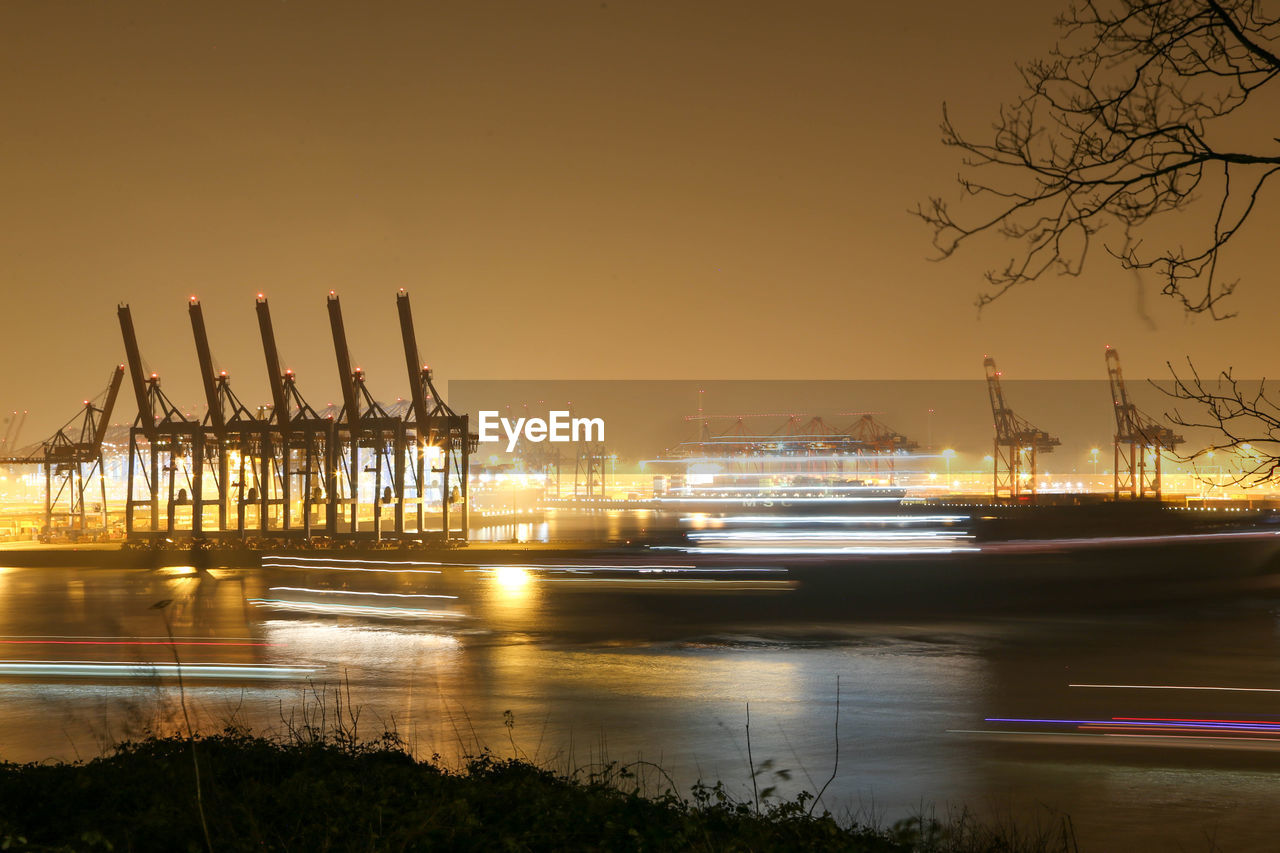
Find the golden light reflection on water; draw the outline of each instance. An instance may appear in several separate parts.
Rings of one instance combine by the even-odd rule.
[[[1203,613],[1189,633],[1183,617],[1112,620],[1106,643],[1098,641],[1097,623],[1026,618],[1002,623],[841,626],[837,642],[822,625],[797,624],[794,642],[752,626],[682,635],[670,644],[616,644],[619,627],[661,625],[659,616],[622,607],[604,610],[581,598],[569,609],[547,569],[485,566],[465,577],[488,597],[476,606],[519,616],[519,634],[499,627],[365,625],[354,619],[271,618],[243,604],[246,596],[267,594],[264,572],[219,580],[106,570],[32,569],[0,571],[0,639],[22,640],[0,648],[11,658],[124,660],[172,662],[161,614],[188,614],[195,628],[177,631],[183,665],[231,663],[316,668],[310,681],[187,680],[181,693],[170,678],[115,679],[57,676],[0,679],[0,742],[7,760],[90,757],[103,730],[114,740],[147,727],[162,734],[184,731],[183,697],[197,728],[216,731],[229,716],[266,733],[294,723],[321,698],[333,714],[335,691],[364,714],[360,733],[375,736],[383,726],[396,727],[422,758],[438,751],[450,760],[488,745],[578,767],[594,760],[583,745],[620,759],[653,755],[685,787],[696,778],[724,779],[743,793],[746,702],[756,763],[775,758],[783,768],[812,770],[814,785],[799,771],[781,793],[820,788],[831,765],[837,694],[840,698],[840,773],[827,795],[837,808],[873,801],[892,817],[912,811],[923,797],[982,804],[1009,791],[1026,792],[1087,818],[1101,850],[1114,847],[1134,814],[1161,819],[1173,790],[1180,802],[1204,802],[1205,811],[1176,817],[1178,831],[1192,834],[1216,819],[1210,811],[1228,796],[1261,825],[1272,810],[1274,775],[1197,756],[1185,768],[1170,750],[1153,751],[1149,766],[1090,752],[1087,774],[1072,743],[1037,752],[1032,761],[1008,760],[1017,745],[993,746],[949,732],[984,726],[983,717],[1139,714],[1164,718],[1185,717],[1185,699],[1151,691],[1121,709],[1100,695],[1095,709],[1066,685],[1126,676],[1132,684],[1166,684],[1150,678],[1265,686],[1278,683],[1275,616],[1256,607]],[[1266,712],[1241,700],[1227,710],[1212,702],[1200,713],[1244,719]],[[585,611],[598,631],[589,635],[556,634],[566,618]],[[441,588],[410,573],[379,588],[407,593]],[[1223,849],[1270,849],[1271,834],[1261,843]],[[514,740],[503,719],[509,709],[515,717]],[[362,590],[370,575],[352,575]],[[1133,649],[1117,662],[1115,647]],[[174,597],[164,612],[151,605]]]
[[[540,690],[553,694],[576,695],[586,691],[675,701],[686,700],[697,703],[742,699],[787,702],[797,696],[800,682],[794,661],[766,654],[715,655],[663,653],[645,647],[612,649],[560,650],[555,653],[555,665],[550,667],[546,651],[532,644],[513,644],[493,648],[495,672],[506,683],[521,684],[534,672],[540,672]]]
[[[532,581],[531,575],[528,569],[520,566],[500,566],[493,570],[493,574],[496,585],[504,595],[521,598],[525,596]]]
[[[153,572],[162,577],[191,577],[199,574],[198,570],[193,566],[189,565],[182,565],[178,566],[167,566],[156,568]]]
[[[491,616],[504,620],[513,619],[526,619],[535,613],[540,603],[541,594],[533,574],[528,568],[520,566],[495,566],[487,569],[487,597],[491,610]]]

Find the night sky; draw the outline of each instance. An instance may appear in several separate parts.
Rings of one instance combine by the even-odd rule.
[[[985,268],[1002,264],[1014,248],[987,241],[942,264],[930,263],[930,230],[906,211],[931,193],[956,197],[957,157],[938,143],[943,100],[961,127],[978,133],[1019,89],[1014,62],[1041,55],[1053,43],[1056,3],[686,2],[337,3],[329,2],[78,3],[11,0],[0,6],[0,274],[4,296],[0,409],[31,409],[23,444],[51,432],[125,360],[114,307],[130,302],[145,358],[174,399],[193,406],[201,398],[185,303],[193,293],[203,301],[215,355],[246,402],[266,401],[267,389],[252,303],[259,290],[270,298],[284,359],[314,405],[338,396],[324,300],[329,288],[341,294],[353,353],[375,394],[388,400],[406,392],[393,296],[403,286],[413,297],[420,347],[441,378],[982,378],[982,355],[990,351],[1010,378],[1104,379],[1103,345],[1119,348],[1129,377],[1162,375],[1164,361],[1191,355],[1204,370],[1234,365],[1244,375],[1275,373],[1277,200],[1271,197],[1229,257],[1244,282],[1230,306],[1242,316],[1224,323],[1190,317],[1096,251],[1087,275],[1024,287],[978,315],[973,303]]]

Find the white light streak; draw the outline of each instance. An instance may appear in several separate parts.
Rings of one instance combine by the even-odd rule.
[[[269,591],[286,591],[328,595],[343,595],[389,597],[413,599],[419,598],[440,599],[458,599],[456,595],[432,594],[411,594],[322,589],[287,587],[271,587]]]
[[[308,677],[317,671],[313,668],[250,664],[176,664],[137,662],[44,661],[10,660],[0,662],[0,676],[56,676],[134,678],[174,677],[179,675],[190,678],[282,679]]]
[[[283,599],[262,599],[252,598],[247,601],[256,605],[278,610],[320,614],[362,616],[378,618],[439,620],[452,620],[466,618],[465,614],[448,611],[413,608],[379,607],[381,606],[312,602]]]
[[[1280,688],[1253,688],[1218,686],[1153,685],[1109,684],[1068,684],[1072,688],[1109,689],[1164,690],[1201,691],[1242,692],[1251,693],[1280,693]]]
[[[718,518],[687,516],[681,518],[682,522],[738,524],[792,525],[815,524],[864,525],[877,524],[929,524],[933,523],[946,524],[968,521],[970,516],[962,515],[937,515],[915,516],[888,515],[830,516],[781,516],[755,515],[757,516],[727,516]]]
[[[262,568],[278,568],[308,570],[320,570],[349,572],[427,574],[442,574],[442,570],[422,569],[411,569],[373,568],[349,566],[327,565],[312,565],[300,566],[287,563],[269,562],[265,557],[261,564]]]

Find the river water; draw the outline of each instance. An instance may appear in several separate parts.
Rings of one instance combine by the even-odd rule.
[[[770,619],[770,588],[746,590],[761,600],[748,620],[670,621],[643,577],[631,573],[601,590],[570,572],[559,583],[513,564],[454,569],[325,560],[301,565],[269,562],[266,568],[132,570],[0,567],[0,758],[11,761],[89,758],[120,738],[182,729],[182,700],[198,728],[212,732],[232,720],[262,731],[333,722],[335,701],[358,708],[360,732],[372,736],[392,725],[419,754],[451,761],[484,748],[568,770],[640,760],[660,765],[683,791],[696,780],[722,780],[738,797],[753,798],[750,767],[756,767],[756,788],[782,797],[827,786],[822,805],[838,815],[887,823],[915,813],[967,808],[988,818],[1054,826],[1067,814],[1083,850],[1272,850],[1280,833],[1280,736],[1265,724],[1280,720],[1280,597],[1264,590],[1178,603],[958,618]],[[709,618],[736,590],[708,592],[696,585],[670,594],[700,596]],[[171,671],[176,659],[184,669],[181,690]]]

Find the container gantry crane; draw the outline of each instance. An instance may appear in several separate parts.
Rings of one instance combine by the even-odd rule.
[[[228,507],[230,499],[230,452],[237,450],[237,532],[246,535],[245,514],[247,503],[258,505],[259,525],[264,532],[268,526],[268,499],[270,491],[273,446],[266,422],[249,411],[232,390],[227,371],[215,369],[201,305],[197,297],[192,296],[188,305],[207,409],[203,424],[206,434],[203,444],[206,465],[211,463],[218,500],[218,528],[221,533],[228,532]],[[193,493],[193,531],[197,536],[203,533],[204,496],[202,488]],[[246,464],[252,468],[257,488],[253,494],[246,495]]]
[[[403,532],[404,486],[404,452],[406,433],[404,420],[391,415],[375,400],[366,387],[364,372],[358,367],[352,366],[339,299],[335,291],[330,291],[327,304],[344,404],[338,423],[339,432],[345,430],[349,453],[347,480],[349,485],[350,531],[354,536],[360,533],[360,507],[359,484],[363,471],[360,461],[360,447],[367,447],[373,451],[374,496],[371,502],[373,506],[373,539],[382,539],[382,506],[393,502],[396,534]],[[389,466],[391,484],[385,487],[382,480]],[[342,457],[335,450],[335,460]]]
[[[421,362],[408,292],[402,288],[397,292],[397,308],[401,329],[407,374],[411,392],[411,413],[415,437],[414,472],[416,483],[417,530],[424,532],[424,505],[429,473],[441,474],[441,532],[446,541],[452,536],[450,505],[457,502],[460,509],[461,537],[466,539],[469,527],[469,458],[476,448],[479,437],[469,431],[469,416],[457,414],[445,401],[434,386],[431,367]],[[426,448],[439,448],[432,453],[439,467],[427,470],[425,462]],[[456,477],[457,485],[451,487],[451,476]]]
[[[307,541],[312,538],[316,512],[324,507],[324,532],[329,537],[335,535],[338,510],[338,496],[334,455],[336,422],[334,418],[321,415],[304,399],[297,387],[294,370],[282,368],[268,301],[264,294],[258,293],[256,310],[273,404],[272,418],[275,422],[279,446],[285,449],[284,506],[283,525],[286,531],[294,529],[290,513],[292,470],[288,460],[290,448],[300,456],[303,524],[300,532]]]
[[[88,533],[85,495],[88,485],[96,475],[101,491],[100,513],[103,533],[108,529],[107,494],[102,446],[125,371],[124,365],[119,365],[113,372],[100,407],[92,400],[86,400],[79,421],[78,437],[73,438],[68,424],[43,443],[45,478],[45,526],[48,533],[53,534],[53,510],[65,492],[69,499],[69,517],[78,523],[77,534]],[[53,488],[55,479],[59,484],[56,494]]]
[[[984,364],[995,429],[993,460],[993,500],[998,501],[1004,498],[1020,501],[1026,493],[1030,502],[1034,502],[1037,493],[1038,455],[1050,452],[1061,443],[1059,439],[1036,427],[1013,411],[1006,403],[1001,382],[1002,373],[997,368],[993,358],[985,355]]]
[[[102,533],[106,533],[108,526],[108,510],[104,460],[102,448],[125,370],[124,364],[113,370],[107,389],[92,400],[85,400],[81,413],[66,423],[52,436],[26,455],[0,458],[0,465],[38,465],[44,470],[45,516],[43,538],[55,535],[54,512],[66,495],[68,526],[65,531],[74,537],[90,533],[87,522],[86,492],[95,475],[101,490],[101,502],[95,512],[101,515]]]
[[[860,465],[862,459],[868,456],[872,459],[872,472],[878,475],[881,460],[885,461],[890,483],[895,482],[896,470],[896,457],[900,454],[911,453],[919,448],[919,443],[896,431],[886,424],[875,418],[874,413],[845,413],[858,415],[858,419],[847,428],[846,432],[860,443],[857,453]]]
[[[204,427],[181,412],[162,391],[158,373],[145,374],[129,306],[121,303],[118,308],[118,317],[126,351],[128,367],[138,408],[138,416],[130,431],[127,496],[125,507],[127,537],[135,534],[135,509],[146,506],[149,510],[148,534],[152,537],[172,537],[176,530],[176,506],[192,502],[187,492],[198,495],[203,491]],[[162,470],[167,476],[166,523],[164,529],[160,528],[159,511]],[[192,517],[193,533],[199,534],[201,522],[198,512]],[[186,485],[178,488],[178,473],[181,468]],[[139,485],[145,486],[145,497],[136,497]],[[137,467],[139,462],[145,462],[139,483]]]
[[[1185,440],[1182,436],[1140,411],[1130,399],[1124,381],[1119,357],[1116,350],[1107,345],[1105,356],[1116,423],[1116,432],[1114,438],[1114,473],[1113,496],[1118,500],[1123,493],[1132,499],[1161,498],[1161,462],[1164,451],[1172,451]]]

